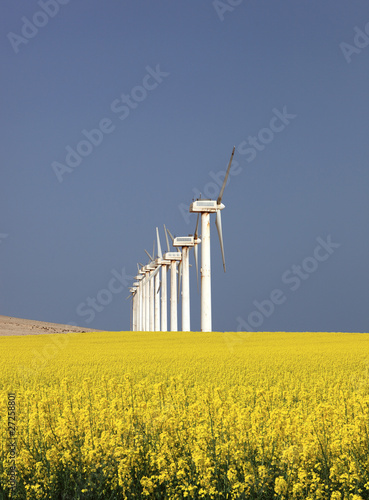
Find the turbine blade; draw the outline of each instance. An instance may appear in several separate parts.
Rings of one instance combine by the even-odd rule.
[[[157,241],[158,251],[158,255],[161,260],[163,258],[162,253],[160,241],[159,232],[158,227],[156,227]]]
[[[224,191],[227,181],[230,169],[234,154],[235,150],[235,146],[234,146],[228,166],[224,181],[219,195],[217,200],[217,204],[220,204]]]
[[[171,233],[167,227],[167,232],[169,235],[172,241],[172,244],[174,242],[174,238],[172,234]]]
[[[160,279],[159,286],[157,292],[158,294],[161,288],[161,281]]]
[[[216,215],[216,219],[215,221],[218,233],[221,248],[222,258],[223,262],[224,272],[226,272],[225,260],[224,251],[223,241],[222,228],[221,215],[221,211],[219,210],[217,210]]]
[[[181,276],[182,278],[182,261],[179,262],[178,271],[178,301],[180,297]]]
[[[149,281],[156,276],[160,269],[160,266],[158,266],[155,270],[151,271],[150,272],[148,276],[141,281],[144,285],[145,284]]]
[[[156,276],[159,271],[161,266],[158,266],[156,270],[152,272],[154,273],[150,274],[150,279]]]
[[[199,245],[195,244],[194,249],[194,253],[196,269],[197,285],[197,289],[199,293],[199,285],[198,268],[198,246]]]
[[[198,229],[199,219],[200,213],[198,213],[196,225],[194,236],[194,239],[197,239],[198,235]]]
[[[166,239],[167,247],[167,251],[170,252],[170,247],[168,237],[167,230],[165,224],[164,225],[164,231]]]
[[[146,249],[144,250],[145,252],[148,256],[151,262],[152,260],[153,262],[153,257],[149,254],[147,250]]]

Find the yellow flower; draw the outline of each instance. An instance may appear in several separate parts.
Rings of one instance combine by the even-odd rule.
[[[294,497],[297,497],[302,495],[303,491],[303,485],[301,483],[297,482],[298,483],[293,484],[292,489]]]
[[[153,481],[149,478],[145,476],[140,481],[144,489],[143,490],[143,494],[147,496],[154,492],[154,485]]]
[[[286,495],[287,491],[287,484],[285,480],[282,476],[280,476],[276,478],[275,483],[275,487],[274,489],[276,493],[283,496]]]
[[[226,347],[224,334],[210,333],[105,332],[76,334],[53,356],[53,361],[41,366],[43,349],[50,350],[50,336],[0,337],[6,357],[0,357],[0,406],[6,409],[9,393],[16,391],[17,429],[18,443],[16,461],[18,481],[28,478],[24,487],[28,496],[38,500],[51,497],[61,476],[71,485],[78,470],[92,480],[83,492],[93,496],[98,476],[101,490],[114,491],[120,486],[124,492],[123,499],[143,489],[143,497],[152,498],[159,489],[168,490],[168,498],[177,499],[181,497],[217,498],[215,474],[223,474],[221,480],[230,484],[230,497],[235,500],[243,495],[247,498],[260,480],[275,490],[275,499],[312,500],[343,500],[343,491],[357,491],[356,495],[347,493],[344,500],[362,500],[369,488],[364,467],[359,467],[352,454],[353,447],[359,456],[366,456],[367,447],[365,430],[369,419],[368,384],[361,383],[368,372],[369,344],[363,335],[332,333],[248,333],[231,353]],[[322,447],[331,460],[329,475],[337,490],[332,493],[322,481]],[[27,378],[14,379],[18,364],[35,368]],[[6,450],[6,419],[0,419],[0,447]],[[4,471],[12,464],[5,458],[0,480],[4,484],[10,480]],[[279,465],[281,469],[274,483],[272,473]],[[238,470],[244,479],[238,482]]]

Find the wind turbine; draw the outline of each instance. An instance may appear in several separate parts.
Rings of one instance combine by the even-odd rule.
[[[145,331],[146,329],[146,290],[145,279],[146,275],[145,270],[143,265],[141,263],[141,267],[138,271],[143,277],[143,278],[140,285],[141,305],[141,331]]]
[[[132,303],[131,314],[130,323],[131,331],[134,331],[135,321],[135,297],[137,292],[136,287],[133,286],[129,289],[130,293],[126,298],[127,300],[131,298],[132,296]]]
[[[132,297],[132,304],[131,323],[131,327],[132,331],[136,331],[138,330],[139,304],[139,293],[138,295],[139,282],[134,282],[132,287],[129,289],[130,293],[127,298],[128,299]]]
[[[161,267],[161,275],[162,277],[160,286],[161,294],[161,324],[158,330],[163,331],[167,331],[167,275],[168,269],[171,264],[171,261],[163,258],[161,247],[158,227],[156,227],[157,242],[158,252],[158,257],[156,260],[156,264]]]
[[[171,237],[173,246],[182,248],[182,331],[190,331],[190,300],[189,277],[189,252],[190,248],[194,247],[202,241],[197,236],[197,225],[194,236],[173,237],[169,230],[167,230],[170,237]],[[197,258],[197,253],[195,253],[195,261]]]
[[[155,328],[155,331],[160,331],[161,322],[160,321],[160,276],[158,272],[155,277],[152,279],[156,280],[154,282],[154,290],[155,316],[155,320],[154,324]]]
[[[150,255],[145,248],[146,253],[149,257],[150,261],[145,267],[146,273],[147,271],[146,278],[147,281],[146,286],[146,297],[147,303],[146,312],[148,316],[146,321],[147,327],[147,331],[154,331],[154,305],[153,286],[154,284],[151,278],[152,273],[155,268],[153,265],[153,259]]]
[[[224,271],[226,270],[225,263],[221,217],[221,211],[226,207],[221,202],[224,191],[227,181],[229,173],[235,150],[234,146],[224,180],[222,187],[217,200],[208,200],[198,199],[191,204],[189,211],[192,213],[201,213],[201,237],[202,241],[201,258],[201,331],[212,332],[211,285],[211,269],[210,246],[210,213],[216,213],[216,225],[220,242]]]
[[[141,280],[144,278],[143,273],[143,272],[139,270],[138,275],[134,276],[138,283],[137,290],[136,289],[137,297],[137,323],[136,327],[137,331],[142,331],[142,313],[143,309],[142,304],[142,292],[143,288]]]
[[[145,309],[145,321],[144,330],[149,332],[150,328],[150,276],[150,272],[151,270],[148,265],[147,265],[143,267],[143,271],[145,272],[145,278],[143,282],[143,284],[145,291],[145,301],[144,305]]]
[[[171,274],[170,297],[170,331],[178,331],[177,306],[177,282],[176,278],[177,268],[177,262],[181,262],[182,257],[181,252],[171,252],[169,244],[167,229],[164,224],[164,229],[168,251],[163,255],[164,259],[170,263]]]
[[[155,256],[155,241],[154,239],[153,252],[151,256],[147,250],[145,251],[149,258],[150,262],[147,267],[150,269],[149,307],[150,320],[149,321],[149,327],[150,331],[159,331],[160,327],[160,316],[158,291],[159,285],[159,278],[157,275],[160,268],[156,261]]]
[[[149,290],[150,270],[149,266],[145,266],[140,263],[141,267],[138,272],[142,277],[139,285],[140,307],[140,319],[141,331],[149,331]]]
[[[137,280],[136,283],[133,283],[134,287],[130,289],[131,292],[127,299],[132,296],[132,299],[134,299],[133,295],[136,295],[137,303],[137,321],[136,319],[137,327],[137,331],[146,331],[146,310],[145,312],[146,304],[146,266],[137,264],[138,274],[134,279]]]

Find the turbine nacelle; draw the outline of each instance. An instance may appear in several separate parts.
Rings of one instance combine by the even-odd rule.
[[[219,203],[215,200],[206,200],[200,199],[202,200],[197,200],[192,203],[189,210],[192,213],[216,213],[216,212],[225,208],[225,206],[223,203]]]
[[[181,261],[182,258],[181,253],[182,252],[166,252],[163,257],[164,257],[164,259],[169,261],[173,261],[178,260],[176,261]]]
[[[195,237],[196,236],[185,236],[183,237],[175,237],[173,241],[173,246],[176,247],[192,247],[196,245],[202,241],[200,239]]]
[[[155,264],[158,266],[165,265],[170,265],[170,260],[168,260],[164,258],[158,258],[155,260]]]

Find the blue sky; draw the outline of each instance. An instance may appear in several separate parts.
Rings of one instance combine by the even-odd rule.
[[[186,209],[196,195],[215,197],[234,144],[236,148],[234,169],[222,200],[226,207],[222,213],[227,272],[223,272],[214,219],[212,223],[213,330],[368,331],[368,246],[369,182],[368,157],[369,7],[366,1],[210,1],[196,2],[88,0],[22,0],[4,2],[0,23],[2,74],[1,82],[0,273],[0,314],[109,330],[127,330],[130,326],[130,301],[125,300],[137,262],[148,262],[144,249],[151,251],[157,225],[164,245],[163,223],[177,236],[193,233],[197,218]],[[191,330],[200,330],[200,302],[194,265],[191,269]]]

